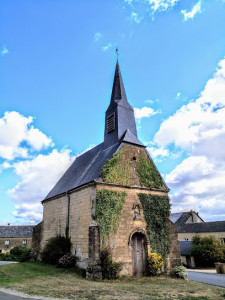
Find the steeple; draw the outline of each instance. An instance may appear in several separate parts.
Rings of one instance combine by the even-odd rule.
[[[120,70],[119,64],[117,59],[113,84],[110,104],[106,112],[105,119],[105,130],[104,141],[105,149],[121,141],[128,142],[139,145],[143,146],[143,144],[138,140],[137,135],[136,125],[134,115],[134,111],[132,107],[128,102]]]
[[[125,107],[129,109],[132,109],[131,105],[128,103],[126,94],[121,74],[119,64],[117,59],[114,78],[112,92],[111,96],[111,100],[108,110],[112,108],[114,106],[119,104],[120,105]]]

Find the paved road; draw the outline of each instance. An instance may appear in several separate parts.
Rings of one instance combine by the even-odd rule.
[[[18,263],[16,262],[3,261],[0,261],[0,266],[3,265],[15,263]]]
[[[12,290],[8,289],[0,288],[0,300],[64,300],[61,298],[62,299],[57,298],[41,297],[36,296],[32,296],[32,297],[22,293]]]
[[[198,272],[188,271],[188,279],[191,280],[199,282],[213,285],[223,287],[225,288],[225,274],[218,274]]]

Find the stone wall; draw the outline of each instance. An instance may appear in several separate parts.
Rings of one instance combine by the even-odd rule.
[[[123,262],[123,269],[121,274],[132,275],[132,245],[131,241],[132,235],[136,232],[142,232],[146,237],[147,242],[148,240],[148,236],[145,229],[146,227],[146,222],[144,218],[143,209],[140,201],[137,194],[141,192],[142,193],[152,194],[167,195],[167,193],[163,192],[152,191],[148,189],[140,188],[130,188],[120,187],[108,184],[97,184],[97,190],[105,189],[117,191],[122,192],[126,192],[127,196],[122,210],[121,220],[116,236],[111,236],[109,245],[112,250],[112,254],[113,260],[119,262]],[[140,214],[137,215],[134,210],[134,207],[138,205],[140,209]],[[148,241],[146,247],[149,254],[151,251],[151,247]]]
[[[20,246],[29,247],[30,249],[32,241],[32,237],[25,237],[23,238],[0,238],[0,252],[5,253],[11,251],[9,250],[16,246]],[[23,245],[23,240],[26,240],[27,242],[27,244],[25,245]],[[5,245],[5,241],[9,241],[9,245],[7,246]]]
[[[178,239],[177,229],[176,225],[175,225],[169,220],[168,222],[169,234],[170,250],[169,255],[167,259],[167,263],[166,266],[165,271],[168,271],[173,268],[181,265],[180,251]]]
[[[90,224],[93,207],[96,197],[96,189],[94,185],[87,187],[83,188],[75,192],[70,195],[70,220],[69,233],[72,245],[71,251],[78,257],[80,267],[87,268],[88,258],[89,224]]]
[[[145,150],[145,148],[125,144],[121,147],[122,153],[122,154],[119,164],[125,165],[128,161],[129,162],[130,172],[129,185],[131,186],[141,187],[139,177],[137,171],[137,166],[140,160],[140,157],[143,156],[148,159],[149,159],[149,157]],[[161,189],[165,191],[167,191],[167,190],[164,184]],[[102,182],[102,180],[99,181]]]
[[[69,226],[69,236],[71,240],[72,245],[71,252],[75,254],[78,258],[78,263],[80,263],[80,266],[86,268],[87,264],[88,254],[88,235],[89,225],[91,218],[91,214],[93,207],[93,201],[96,197],[95,187],[93,186],[86,186],[69,193],[70,201]],[[67,220],[68,206],[68,199],[66,194],[61,196],[50,200],[43,201],[44,208],[43,213],[43,234],[41,244],[41,249],[43,248],[48,239],[57,235],[61,235],[65,236]]]
[[[30,257],[32,261],[35,261],[40,258],[41,242],[43,230],[43,222],[41,222],[38,224],[33,228],[32,243]]]

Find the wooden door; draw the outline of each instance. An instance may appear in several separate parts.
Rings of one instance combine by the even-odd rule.
[[[145,242],[145,238],[143,234],[139,233],[135,233],[132,238],[132,253],[133,271],[133,275],[136,276],[142,276],[145,274],[146,264],[146,255]]]

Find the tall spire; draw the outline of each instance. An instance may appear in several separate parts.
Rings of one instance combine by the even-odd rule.
[[[129,142],[134,144],[143,146],[143,144],[138,140],[137,135],[136,125],[134,115],[134,111],[131,105],[128,103],[126,94],[118,61],[118,56],[117,58],[114,79],[113,84],[110,104],[106,112],[105,121],[105,128],[104,143],[106,148],[111,146],[122,141],[127,143]]]
[[[123,106],[127,108],[132,109],[131,105],[128,103],[126,94],[121,74],[119,65],[118,58],[117,59],[117,60],[114,77],[112,92],[111,96],[111,100],[108,110],[112,109],[113,106],[118,105]]]

